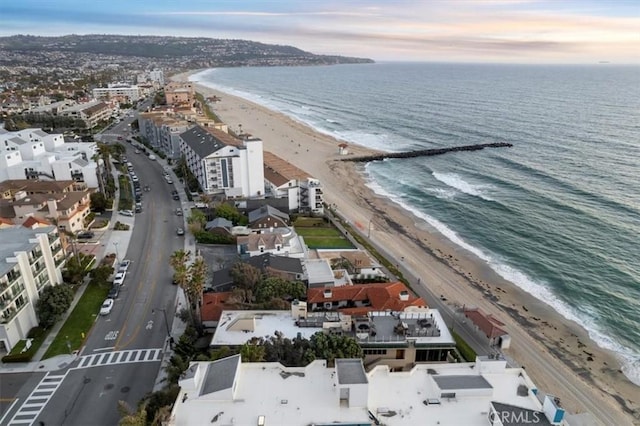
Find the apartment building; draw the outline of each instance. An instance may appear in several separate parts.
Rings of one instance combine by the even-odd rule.
[[[23,180],[19,181],[5,181],[0,184],[0,193],[2,197],[0,201],[0,216],[10,220],[14,223],[19,224],[23,223],[30,218],[52,221],[56,222],[60,230],[64,230],[74,233],[84,230],[86,225],[86,219],[90,212],[90,195],[93,191],[89,190],[73,181],[38,181]]]
[[[65,256],[62,244],[57,230],[54,226],[28,228],[21,226],[15,226],[0,229],[0,293],[0,352],[9,352],[17,342],[26,338],[29,330],[38,325],[38,320],[35,306],[41,292],[48,286],[61,284],[62,280],[61,270],[65,262]]]
[[[164,86],[165,100],[167,105],[176,106],[187,106],[192,107],[195,102],[195,90],[192,82],[170,82]]]
[[[259,139],[238,139],[220,130],[197,125],[181,134],[180,148],[186,160],[187,166],[197,179],[203,191],[208,194],[224,194],[228,197],[240,197],[247,198],[264,196],[263,151],[263,142]]]
[[[130,85],[123,83],[111,83],[105,88],[93,88],[92,93],[93,97],[97,99],[112,99],[117,98],[120,102],[131,103],[135,102],[140,99],[141,95],[139,87],[136,85]]]
[[[539,390],[523,368],[512,368],[503,360],[476,357],[476,362],[417,365],[405,372],[394,372],[386,366],[379,366],[367,372],[360,359],[336,359],[333,366],[322,360],[316,360],[303,367],[286,367],[277,362],[243,363],[239,354],[215,361],[193,362],[179,381],[180,390],[173,405],[168,425],[175,426],[202,424],[203,420],[218,425],[353,426],[371,426],[375,425],[396,426],[511,426],[533,424],[540,426],[585,424],[583,419],[567,415],[555,401],[554,397]]]
[[[178,118],[170,111],[156,111],[139,114],[139,127],[140,135],[144,137],[150,144],[163,152],[168,158],[177,159],[181,157],[180,144],[180,135],[194,125],[194,123]]]
[[[113,108],[108,103],[101,101],[93,101],[91,102],[81,103],[68,106],[58,111],[57,115],[67,117],[78,119],[83,121],[86,127],[91,129],[97,126],[101,122],[105,122],[109,120],[113,114]]]
[[[320,215],[324,214],[323,197],[323,189],[319,180],[314,178],[294,165],[270,152],[265,151],[263,155],[264,159],[264,166],[265,188],[267,196],[278,198],[288,198],[289,204],[289,211],[294,212],[310,213]]]
[[[16,132],[9,132],[0,128],[0,181],[12,179],[71,180],[85,184],[90,188],[102,188],[104,172],[104,162],[100,157],[96,142],[65,142],[62,134],[49,134],[39,129],[30,128]]]

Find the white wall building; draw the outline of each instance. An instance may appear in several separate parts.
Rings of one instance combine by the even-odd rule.
[[[267,151],[263,154],[264,160],[264,165],[265,187],[267,196],[278,198],[288,197],[290,211],[310,213],[322,215],[324,211],[323,202],[323,190],[322,185],[319,180],[314,178],[302,170],[290,163],[274,154]]]
[[[248,139],[240,140],[222,131],[212,128],[206,128],[198,125],[181,134],[181,151],[185,156],[187,165],[200,184],[204,192],[210,194],[223,193],[228,197],[264,197],[263,144],[260,139]]]
[[[141,113],[138,118],[140,135],[144,137],[152,146],[156,147],[166,154],[168,158],[176,159],[181,157],[180,144],[181,138],[179,136],[195,124],[169,115],[169,112],[164,111],[158,112]]]
[[[97,99],[107,99],[116,98],[127,99],[131,102],[134,102],[140,99],[140,91],[137,85],[131,85],[120,83],[111,83],[105,88],[96,88],[92,90],[93,97]]]
[[[0,128],[0,181],[37,178],[48,180],[74,180],[78,182],[83,182],[90,188],[100,188],[100,181],[102,174],[103,160],[97,156],[99,152],[96,142],[65,142],[62,134],[49,134],[39,129],[31,128],[16,132],[9,132]]]
[[[192,363],[179,382],[180,390],[172,409],[169,425],[177,426],[210,423],[221,425],[338,426],[342,425],[431,426],[494,426],[535,424],[539,426],[569,425],[563,410],[553,403],[552,397],[537,398],[538,390],[523,368],[508,368],[505,361],[477,358],[475,363],[457,363],[418,365],[406,372],[393,372],[386,366],[379,366],[366,373],[361,359],[336,359],[334,367],[328,367],[325,360],[316,360],[305,367],[286,367],[276,362],[242,363],[240,354],[215,361]]]
[[[0,292],[0,352],[9,351],[18,341],[25,339],[30,329],[38,325],[38,319],[35,309],[35,305],[43,289],[51,285],[59,285],[62,281],[61,270],[65,261],[64,251],[57,231],[54,226],[39,227],[32,229],[19,226],[0,229]]]

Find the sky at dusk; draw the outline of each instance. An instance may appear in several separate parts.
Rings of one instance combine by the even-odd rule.
[[[640,0],[424,0],[420,1],[390,0],[383,1],[371,0],[271,0],[261,1],[193,0],[174,1],[164,0],[7,0],[0,2],[0,35],[27,34],[37,35],[106,34],[192,36],[251,40],[266,43],[291,45],[313,53],[365,57],[376,60],[531,63],[593,63],[603,61],[640,64]]]

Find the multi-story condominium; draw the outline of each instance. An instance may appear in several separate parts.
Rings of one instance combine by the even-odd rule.
[[[92,90],[93,97],[97,99],[108,99],[117,98],[122,101],[130,103],[138,101],[141,96],[139,88],[137,85],[130,85],[122,83],[111,83],[105,88],[96,88]]]
[[[10,193],[10,197],[0,199],[0,217],[11,220],[13,223],[20,224],[32,217],[57,223],[59,229],[74,233],[84,230],[87,225],[86,219],[90,212],[90,198],[91,190],[55,192],[37,192],[29,189],[29,185],[25,185],[24,189]],[[2,190],[7,187],[6,180],[0,186]],[[33,182],[37,185],[44,182]]]
[[[35,306],[41,292],[48,286],[61,284],[62,280],[61,270],[65,261],[65,256],[63,248],[57,229],[52,226],[29,228],[20,226],[0,229],[0,296],[0,352],[10,351],[18,341],[25,339],[30,329],[38,325],[38,320]]]
[[[325,360],[315,360],[304,367],[286,367],[277,362],[242,362],[240,354],[215,361],[193,362],[179,381],[179,390],[167,424],[173,426],[202,424],[204,419],[215,425],[230,425],[345,426],[349,425],[370,426],[376,425],[395,426],[512,426],[528,424],[542,426],[584,424],[584,416],[567,416],[553,396],[539,390],[523,367],[509,367],[505,360],[477,357],[474,362],[415,365],[409,371],[395,372],[387,366],[379,366],[366,372],[361,359],[335,359],[332,366]]]
[[[352,336],[362,348],[365,356],[364,363],[368,369],[381,364],[386,365],[398,371],[407,371],[417,363],[445,362],[454,360],[456,343],[438,310],[425,308],[408,307],[404,312],[384,311],[368,312],[363,315],[349,315],[338,312],[307,312],[307,303],[299,301],[293,301],[290,311],[247,311],[225,310],[220,317],[220,322],[210,342],[210,347],[217,348],[224,346],[239,347],[255,338],[274,335],[278,331],[283,337],[294,339],[298,336],[309,339],[313,335],[319,332]]]
[[[86,184],[90,188],[102,188],[104,162],[99,156],[97,144],[93,142],[65,142],[62,134],[49,134],[39,129],[27,129],[16,132],[9,132],[0,128],[0,181],[11,179],[37,179],[60,180],[72,180]]]
[[[289,202],[289,210],[293,212],[301,212],[322,215],[324,211],[323,202],[323,191],[322,186],[319,180],[312,177],[302,170],[292,164],[270,152],[265,151],[263,155],[264,159],[264,170],[266,194],[273,197],[280,198],[288,198]]]
[[[139,127],[140,135],[144,137],[151,145],[159,149],[170,158],[175,159],[181,157],[180,144],[180,134],[184,132],[189,128],[194,125],[194,123],[178,118],[169,111],[157,111],[139,114]]]
[[[193,107],[195,100],[195,92],[193,83],[189,82],[170,82],[164,86],[165,99],[167,105],[176,106],[186,106]]]
[[[76,104],[62,108],[58,111],[57,115],[74,118],[82,120],[87,128],[94,128],[101,122],[109,120],[113,114],[113,110],[110,105],[105,102],[99,101],[93,101],[84,103]]]
[[[143,73],[137,75],[137,80],[138,84],[142,84],[148,82],[162,86],[165,84],[164,74],[162,70],[155,69],[150,71],[146,71]]]
[[[263,151],[263,142],[259,139],[238,139],[218,129],[202,127],[198,125],[182,133],[180,146],[186,160],[187,166],[197,179],[203,191],[208,194],[224,194],[228,197],[240,197],[247,198],[264,196]]]

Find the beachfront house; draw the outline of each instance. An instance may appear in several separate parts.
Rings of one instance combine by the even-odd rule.
[[[294,165],[270,152],[264,151],[264,167],[265,189],[267,192],[267,196],[278,198],[287,198],[290,212],[310,213],[317,215],[323,215],[324,211],[323,200],[323,189],[322,185],[318,179],[314,178]]]
[[[198,181],[204,193],[209,194],[223,194],[227,197],[236,198],[263,197],[265,192],[263,166],[263,144],[261,140],[256,138],[238,139],[218,129],[198,125],[180,134],[180,148],[186,159],[187,166]]]

